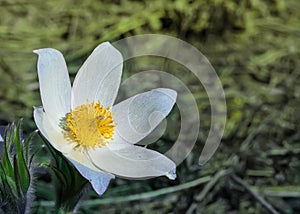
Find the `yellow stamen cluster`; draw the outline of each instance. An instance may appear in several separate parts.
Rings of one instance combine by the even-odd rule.
[[[108,141],[113,139],[115,124],[113,120],[113,115],[109,108],[110,107],[106,108],[99,103],[101,102],[93,102],[89,104],[85,104],[75,107],[71,112],[66,115],[64,127],[65,131],[65,137],[78,144],[77,146],[91,147],[94,148],[95,146],[100,147],[107,145],[110,142]]]

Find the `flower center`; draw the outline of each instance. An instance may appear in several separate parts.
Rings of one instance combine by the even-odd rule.
[[[113,139],[115,124],[113,120],[113,114],[110,110],[110,107],[106,108],[100,104],[100,100],[97,103],[93,102],[89,104],[85,104],[78,106],[63,118],[63,129],[65,130],[64,134],[66,138],[78,144],[77,146],[92,147],[94,148],[95,146],[100,147],[107,145],[110,142],[108,141]]]

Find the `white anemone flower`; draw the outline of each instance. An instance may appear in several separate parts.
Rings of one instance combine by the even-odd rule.
[[[63,56],[59,51],[49,48],[35,50],[34,53],[38,54],[38,74],[41,98],[43,107],[34,108],[34,120],[39,130],[52,146],[68,158],[82,175],[90,182],[97,193],[102,194],[106,189],[110,180],[117,176],[130,179],[142,179],[166,175],[171,179],[176,179],[176,166],[173,161],[158,152],[139,146],[134,145],[151,133],[154,129],[170,112],[176,100],[177,93],[173,90],[164,88],[159,88],[136,95],[117,104],[113,105],[118,92],[122,74],[123,58],[119,51],[107,41],[97,46],[78,72],[71,88],[71,85],[65,60]]]

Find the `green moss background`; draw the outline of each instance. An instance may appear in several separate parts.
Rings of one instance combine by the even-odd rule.
[[[1,0],[0,5],[0,121],[3,125],[20,117],[24,118],[24,128],[27,133],[36,129],[32,119],[32,106],[41,104],[38,86],[36,66],[37,58],[31,50],[46,47],[58,48],[65,56],[72,77],[96,45],[104,41],[114,41],[129,36],[150,33],[166,34],[179,38],[197,47],[210,61],[221,79],[226,95],[228,111],[228,119],[224,136],[220,147],[215,155],[205,167],[199,169],[197,162],[201,149],[196,147],[186,161],[178,167],[178,180],[170,181],[165,178],[159,178],[146,181],[130,181],[119,179],[112,182],[109,189],[100,199],[91,191],[79,212],[86,213],[174,213],[268,213],[266,206],[260,201],[256,194],[264,198],[268,204],[282,213],[300,213],[300,145],[299,123],[300,89],[300,54],[299,49],[300,39],[300,2],[296,0],[179,0],[127,1],[123,0],[105,1],[54,0],[50,1],[29,0]],[[202,120],[200,143],[204,141],[210,124],[209,117],[209,103],[205,93],[197,83],[192,87],[198,102]],[[34,212],[53,212],[51,205],[53,197],[48,189],[49,179],[41,178],[38,187],[38,194]],[[176,137],[176,133],[169,130],[170,134],[157,145],[162,145]],[[129,76],[132,72],[126,68],[124,75]],[[191,181],[197,181],[190,186]]]

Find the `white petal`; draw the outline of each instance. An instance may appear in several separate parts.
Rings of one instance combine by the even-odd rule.
[[[148,135],[136,144],[141,145],[148,145],[157,142],[163,135],[165,131],[167,126],[167,122],[166,119],[163,119],[159,125]]]
[[[143,93],[139,94],[124,101],[112,107],[112,111],[114,114],[114,121],[117,123],[116,130],[123,140],[132,144],[134,144],[141,140],[149,134],[170,112],[176,100],[177,93],[173,90],[164,88],[159,88]]]
[[[102,171],[95,167],[91,162],[85,150],[81,149],[74,149],[65,155],[73,164],[81,174],[84,177],[88,180],[89,180],[92,185],[94,189],[99,195],[103,194],[105,190],[106,190],[110,180],[115,178],[115,176],[111,174]]]
[[[74,145],[73,145],[68,141],[63,136],[61,128],[57,126],[53,126],[50,122],[50,121],[45,112],[44,112],[42,107],[37,107],[39,108],[34,108],[34,119],[37,126],[39,130],[42,134],[50,143],[55,149],[63,153],[69,153],[72,149]]]
[[[69,158],[69,159],[76,168],[84,178],[86,178],[91,184],[93,188],[97,193],[97,194],[102,195],[106,190],[108,186],[111,179],[114,179],[114,176],[110,174],[103,172],[99,170],[92,165],[90,163],[90,167],[87,167],[80,163]],[[95,168],[94,170],[90,168]]]
[[[174,174],[176,167],[175,163],[173,162],[165,156],[155,151],[147,149],[144,147],[137,146],[126,143],[116,136],[115,141],[111,143],[104,147],[93,150],[88,151],[92,162],[98,168],[105,171],[121,177],[128,178],[140,179],[165,175],[171,179],[175,179],[175,174]]]
[[[67,68],[66,63],[62,54],[58,51],[50,48],[35,50],[34,53],[38,54],[38,73],[40,89],[41,97],[44,109],[47,115],[53,124],[54,125],[58,125],[61,118],[65,116],[65,114],[69,112],[71,108],[71,86]]]
[[[88,99],[88,102],[101,100],[100,101],[105,107],[112,106],[117,95],[121,79],[122,70],[123,64],[123,60],[122,56],[119,51],[115,48],[110,44],[110,43],[106,42],[99,45],[92,53],[80,69],[75,79],[73,84],[72,103],[72,108],[73,108],[79,105],[86,104]]]

